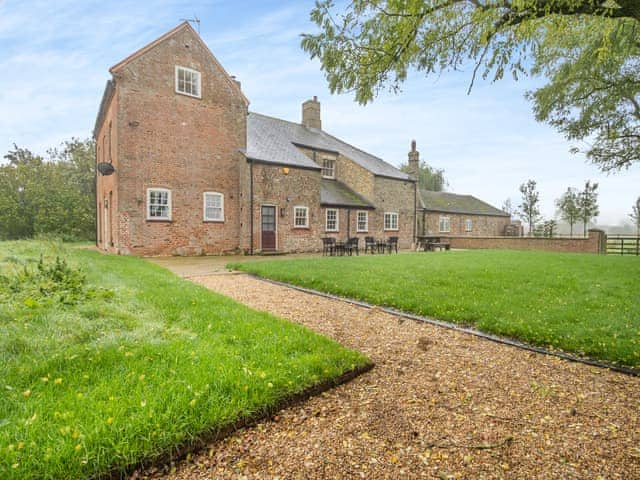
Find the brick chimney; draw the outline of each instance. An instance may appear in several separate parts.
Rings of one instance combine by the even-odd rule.
[[[302,124],[307,127],[321,129],[320,103],[317,98],[317,96],[313,96],[313,99],[307,100],[302,105]]]
[[[414,179],[418,179],[419,165],[419,153],[416,149],[416,140],[411,140],[411,150],[408,154],[408,172]]]

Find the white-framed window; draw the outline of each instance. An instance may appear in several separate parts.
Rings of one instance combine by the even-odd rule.
[[[473,227],[473,224],[472,219],[466,219],[465,222],[465,231],[467,232],[471,232]]]
[[[198,98],[201,98],[201,74],[197,71],[186,67],[176,66],[175,69],[175,91],[178,93]]]
[[[171,220],[171,190],[164,188],[147,188],[147,220]]]
[[[326,231],[339,231],[339,224],[338,209],[326,209]]]
[[[224,222],[224,194],[217,192],[204,192],[203,197],[203,217],[204,221]]]
[[[439,219],[439,231],[442,232],[450,232],[450,218],[441,216]]]
[[[294,228],[308,228],[309,224],[308,207],[302,206],[294,206]]]
[[[336,161],[332,158],[323,158],[322,163],[322,177],[330,179],[335,179],[335,167]]]
[[[398,213],[394,212],[385,212],[384,215],[384,230],[389,230],[396,231],[399,229],[398,226]]]
[[[366,211],[357,211],[357,232],[361,233],[365,233],[368,232],[368,212]]]

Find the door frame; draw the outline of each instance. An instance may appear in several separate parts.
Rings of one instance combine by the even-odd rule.
[[[262,235],[263,231],[262,226],[262,207],[273,207],[274,209],[275,229],[274,234],[275,232],[275,246],[274,250],[277,251],[278,249],[278,209],[277,205],[269,203],[260,204],[260,251],[263,251],[262,244]]]

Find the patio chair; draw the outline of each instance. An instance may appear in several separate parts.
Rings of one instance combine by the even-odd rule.
[[[376,252],[377,247],[377,244],[374,238],[375,237],[367,236],[365,238],[365,248],[364,253],[366,254],[368,249],[372,254]]]
[[[393,236],[388,238],[386,245],[389,251],[390,254],[394,248],[397,254],[398,252],[398,241],[399,237],[395,236]]]
[[[335,239],[330,237],[323,237],[321,239],[323,243],[323,256],[328,255],[334,255],[335,251]]]
[[[359,256],[359,238],[357,237],[353,237],[348,239],[345,246],[346,252],[351,256],[355,250],[357,256],[358,254]]]

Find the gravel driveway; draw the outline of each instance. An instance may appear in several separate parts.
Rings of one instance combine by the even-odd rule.
[[[209,449],[175,465],[170,472],[149,471],[146,475],[171,479],[258,478],[324,479],[341,478],[442,478],[480,479],[489,478],[541,479],[640,479],[640,379],[501,345],[472,336],[396,317],[376,309],[367,309],[281,287],[242,275],[207,275],[191,279],[257,309],[264,310],[305,325],[369,356],[377,367],[353,381],[280,413],[277,417],[210,445]]]

